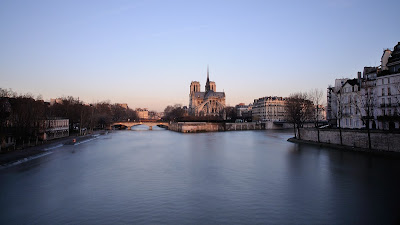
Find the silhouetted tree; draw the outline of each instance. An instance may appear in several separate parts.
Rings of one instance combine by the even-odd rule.
[[[314,118],[314,125],[317,130],[317,139],[319,143],[320,141],[320,132],[318,127],[319,125],[319,117],[320,113],[319,113],[321,109],[320,110],[320,106],[322,99],[323,94],[322,90],[318,89],[314,89],[309,92],[309,97],[310,99],[313,103],[315,107]]]
[[[296,138],[300,139],[300,130],[303,126],[306,121],[311,121],[313,117],[314,113],[314,107],[312,101],[309,100],[307,94],[303,93],[294,93],[296,94],[291,94],[286,100],[285,105],[287,113],[287,121],[293,124],[294,133]],[[297,130],[297,136],[296,133],[296,128]]]
[[[370,131],[370,121],[374,119],[374,112],[376,105],[376,101],[377,99],[375,91],[374,93],[375,86],[373,82],[368,80],[369,79],[365,79],[362,84],[359,98],[360,100],[361,113],[362,117],[361,118],[366,127],[368,136],[368,147],[370,150],[372,149]]]
[[[235,107],[227,106],[226,108],[225,106],[226,120],[235,121],[237,118],[237,111]]]
[[[173,106],[167,106],[164,111],[164,115],[163,119],[169,121],[177,121],[185,116],[186,110],[179,104],[177,104]]]

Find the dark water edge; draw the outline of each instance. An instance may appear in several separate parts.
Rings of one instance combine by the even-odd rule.
[[[400,222],[399,190],[400,186],[399,176],[400,168],[399,159],[356,152],[339,151],[326,147],[286,142],[293,133],[278,131],[255,131],[185,134],[161,130],[146,131],[141,129],[134,131],[119,131],[77,146],[64,146],[55,150],[52,154],[0,171],[0,224],[395,224]]]
[[[294,143],[301,144],[313,145],[321,147],[326,147],[324,148],[331,149],[341,151],[345,151],[360,152],[376,156],[384,156],[389,158],[393,158],[400,159],[400,152],[388,151],[377,150],[373,149],[371,150],[367,148],[363,148],[348,146],[335,144],[319,142],[305,140],[301,140],[294,137],[290,137],[287,141]]]

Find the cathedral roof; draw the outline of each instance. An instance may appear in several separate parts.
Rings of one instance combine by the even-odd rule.
[[[225,97],[225,93],[223,92],[215,92],[211,90],[207,92],[195,92],[194,95],[195,98],[199,98],[203,99],[212,97],[221,98]]]
[[[225,93],[223,92],[215,92],[211,90],[209,90],[209,91],[205,93],[205,97],[207,98],[211,97],[215,97],[220,98],[225,97]]]
[[[195,98],[199,98],[203,99],[205,94],[205,92],[195,92],[194,95]]]

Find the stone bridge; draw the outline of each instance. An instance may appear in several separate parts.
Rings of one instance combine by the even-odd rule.
[[[146,121],[147,122],[116,122],[112,124],[111,123],[111,128],[114,127],[118,126],[122,127],[126,127],[126,129],[130,130],[132,126],[145,125],[149,127],[149,131],[150,129],[151,131],[153,126],[157,126],[165,128],[168,128],[169,124],[168,122],[164,122],[160,121],[161,122],[154,121],[150,122]]]

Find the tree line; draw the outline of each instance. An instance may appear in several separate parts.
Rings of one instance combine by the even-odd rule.
[[[104,129],[112,123],[117,121],[138,120],[136,112],[131,109],[122,107],[118,104],[113,104],[108,101],[104,101],[92,104],[86,104],[77,98],[70,96],[61,98],[53,104],[44,101],[40,95],[36,98],[31,94],[19,94],[9,89],[4,89],[0,88],[0,136],[1,144],[7,136],[13,136],[16,140],[16,145],[23,145],[27,143],[37,142],[39,133],[39,123],[44,120],[58,118],[69,119],[69,128],[70,134],[81,134],[83,129],[92,131],[98,129]]]
[[[219,114],[221,115],[213,116],[194,116],[188,115],[188,109],[180,104],[176,104],[174,105],[168,105],[164,110],[164,115],[162,119],[165,121],[171,121],[175,122],[179,121],[184,122],[223,122],[221,121],[229,122],[233,122],[238,118],[236,112],[236,108],[231,106],[225,107],[224,111]]]

